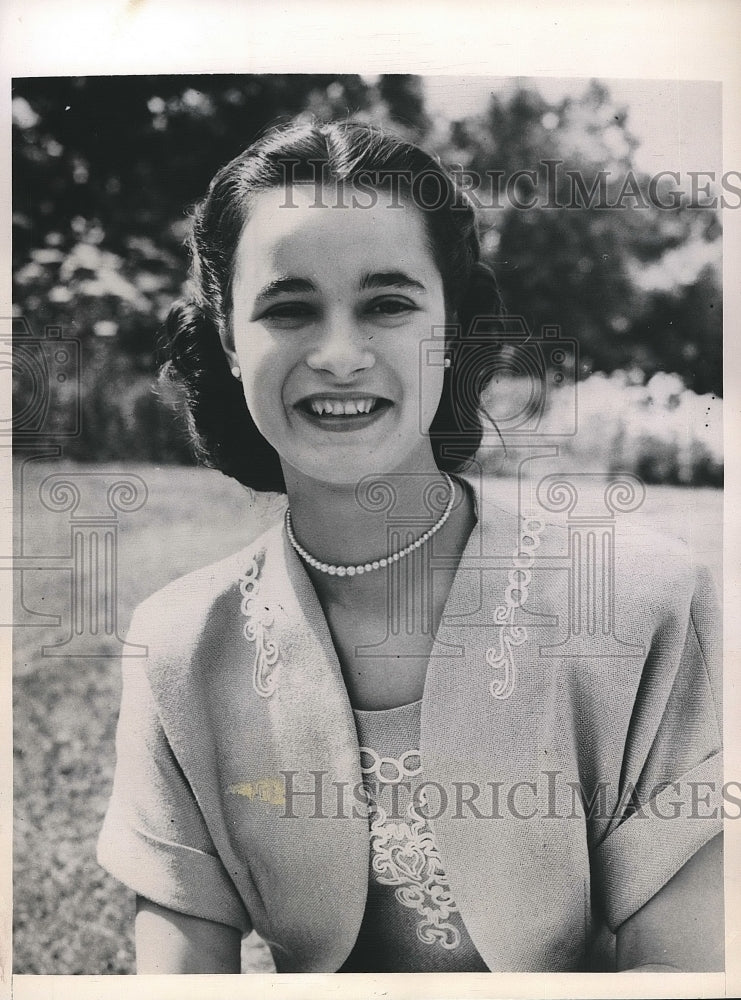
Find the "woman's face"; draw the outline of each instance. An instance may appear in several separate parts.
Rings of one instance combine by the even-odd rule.
[[[256,196],[235,257],[232,294],[232,325],[223,338],[230,364],[239,364],[246,402],[258,428],[279,454],[289,479],[289,469],[326,483],[354,483],[366,475],[391,471],[433,471],[435,462],[427,433],[439,403],[443,379],[443,367],[427,365],[421,346],[446,319],[442,278],[431,256],[422,215],[413,205],[391,207],[391,199],[380,191],[373,207],[351,207],[352,189],[344,191],[344,207],[336,207],[337,191],[325,192],[318,208],[314,185],[295,185],[288,199],[284,190],[268,190]]]

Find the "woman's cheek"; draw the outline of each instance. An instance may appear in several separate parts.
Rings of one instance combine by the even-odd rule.
[[[418,409],[419,429],[422,434],[427,434],[437,411],[442,396],[443,386],[442,370],[436,367],[431,368],[421,367],[421,385],[420,400]]]
[[[235,341],[235,347],[245,386],[249,384],[259,386],[265,380],[275,375],[279,362],[279,353],[272,338],[268,337],[260,327],[246,329]]]
[[[282,389],[279,378],[279,369],[275,358],[271,356],[269,345],[265,344],[263,338],[256,337],[250,339],[248,344],[246,338],[235,345],[241,373],[242,388],[247,405],[257,426],[261,431],[263,424],[272,422],[271,411],[281,405]]]

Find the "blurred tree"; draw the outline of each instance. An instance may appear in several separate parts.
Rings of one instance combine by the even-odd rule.
[[[328,119],[364,113],[378,97],[375,89],[358,76],[298,75],[244,76],[145,76],[14,80],[13,89],[13,257],[15,314],[25,316],[37,334],[53,324],[81,341],[83,361],[80,384],[84,430],[65,450],[73,457],[133,456],[163,460],[184,457],[185,445],[164,410],[158,427],[152,424],[156,411],[143,402],[155,372],[157,331],[182,286],[186,271],[187,208],[201,197],[216,169],[240,152],[268,125],[302,113]],[[22,413],[31,386],[28,380],[15,380],[14,409]],[[149,433],[129,435],[133,412],[147,416]],[[69,398],[52,393],[51,406],[70,406]]]
[[[507,97],[493,96],[485,115],[452,123],[444,158],[489,180],[473,192],[483,204],[485,254],[496,270],[508,311],[523,316],[536,335],[543,324],[560,325],[564,336],[578,339],[583,373],[637,367],[648,376],[661,369],[679,373],[690,387],[722,393],[721,316],[717,268],[701,266],[707,255],[702,247],[720,237],[716,211],[689,206],[685,197],[673,208],[658,208],[657,201],[672,205],[665,189],[658,187],[655,198],[648,197],[649,179],[633,170],[636,141],[629,131],[627,111],[614,105],[605,87],[594,81],[583,96],[551,103],[534,91],[519,88]],[[659,271],[667,256],[680,247],[695,253],[700,264],[689,281],[670,292],[653,290],[637,279],[651,265]]]
[[[95,318],[89,311],[90,300],[110,299],[99,318],[114,320],[123,332],[122,349],[142,354],[147,342],[141,320],[153,307],[160,317],[182,278],[185,209],[202,194],[216,169],[243,149],[266,125],[315,105],[328,118],[364,108],[369,87],[358,77],[266,75],[262,76],[158,76],[17,80],[14,85],[14,269],[21,274],[19,303],[29,303],[36,322],[72,323],[83,337],[92,331]],[[63,278],[61,290],[55,290],[58,277]],[[79,269],[68,262],[80,259]]]
[[[681,374],[686,384],[697,392],[722,395],[721,365],[722,355],[722,296],[714,266],[704,265],[696,280],[688,284],[679,284],[669,291],[657,291],[650,295],[643,311],[631,328],[632,350],[637,357],[641,353],[641,367],[648,375],[660,370]]]
[[[425,108],[424,95],[421,78],[417,76],[406,74],[388,74],[381,77],[378,84],[378,93],[380,98],[388,108],[389,117],[391,121],[416,133],[416,141],[420,141],[428,132],[430,124]]]

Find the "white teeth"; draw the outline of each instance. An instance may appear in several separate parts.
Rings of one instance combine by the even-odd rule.
[[[319,415],[330,414],[334,416],[351,415],[355,415],[370,412],[374,405],[374,398],[360,398],[348,400],[326,399],[316,398],[311,400],[311,408],[315,414]]]

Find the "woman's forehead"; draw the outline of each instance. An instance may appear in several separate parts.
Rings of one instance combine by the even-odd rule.
[[[404,262],[421,270],[435,269],[422,212],[409,202],[404,202],[390,192],[355,188],[351,185],[317,187],[312,184],[297,184],[286,188],[275,188],[260,192],[252,199],[249,218],[242,231],[235,266],[235,280],[263,276],[268,272],[320,264],[345,271]]]

